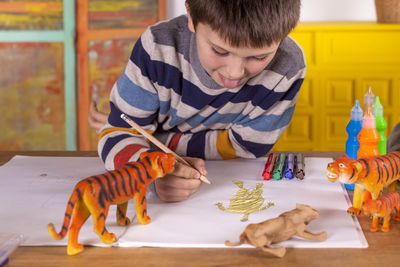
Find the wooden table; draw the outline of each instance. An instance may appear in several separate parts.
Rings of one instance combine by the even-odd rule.
[[[391,229],[389,233],[377,232],[373,233],[369,231],[371,220],[364,216],[359,216],[358,218],[369,245],[367,249],[312,249],[288,248],[285,257],[281,259],[265,254],[256,249],[224,248],[214,249],[184,248],[151,248],[147,247],[137,248],[110,248],[86,247],[83,253],[73,256],[66,256],[66,247],[20,247],[11,255],[10,261],[5,267],[22,266],[139,266],[300,266],[304,267],[315,266],[337,266],[341,267],[348,266],[382,266],[386,267],[393,266],[400,266],[400,222],[391,221]],[[0,166],[11,159],[13,155],[72,156],[97,156],[96,152],[68,152],[64,151],[52,152],[12,152],[0,151]],[[336,157],[340,156],[342,152],[304,152],[304,156]],[[20,218],[26,220],[29,224],[29,218]]]

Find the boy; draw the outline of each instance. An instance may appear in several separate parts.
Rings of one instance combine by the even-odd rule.
[[[388,152],[395,151],[399,151],[400,153],[400,123],[398,123],[393,129],[387,141],[387,150]]]
[[[123,112],[181,156],[185,156],[194,168],[177,164],[174,173],[156,181],[155,190],[163,201],[182,201],[198,190],[202,183],[199,179],[200,174],[207,175],[203,159],[228,159],[237,157],[252,158],[263,156],[271,149],[291,120],[300,87],[303,81],[306,67],[302,50],[288,35],[298,22],[300,10],[300,0],[283,1],[279,0],[186,0],[187,14],[149,27],[137,42],[125,70],[112,89],[110,97],[111,110],[106,125],[100,130],[98,151],[107,169],[117,168],[128,161],[135,161],[141,152],[152,149],[147,141],[119,117]]]

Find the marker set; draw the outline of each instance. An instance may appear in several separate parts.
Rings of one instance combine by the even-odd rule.
[[[305,174],[304,169],[304,159],[301,153],[297,153],[296,155],[292,152],[286,154],[282,152],[278,155],[274,153],[270,153],[266,162],[264,170],[262,174],[264,180],[269,180],[272,178],[276,180],[281,180],[283,177],[290,180],[295,177],[301,180],[304,179]]]

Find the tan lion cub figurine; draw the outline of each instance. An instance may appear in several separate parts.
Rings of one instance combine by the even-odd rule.
[[[319,215],[317,210],[307,205],[300,204],[296,204],[296,209],[283,213],[277,217],[257,224],[249,224],[240,236],[240,241],[236,243],[231,243],[229,240],[225,241],[225,245],[230,246],[237,246],[246,242],[249,244],[261,249],[278,257],[283,257],[287,250],[283,247],[273,248],[269,246],[273,243],[281,242],[289,239],[295,235],[309,240],[318,241],[325,241],[327,238],[327,232],[315,233],[311,233],[305,229],[307,224],[312,220],[316,219]]]

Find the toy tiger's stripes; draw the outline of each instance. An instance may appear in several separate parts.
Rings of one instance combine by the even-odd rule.
[[[78,236],[80,228],[89,216],[92,215],[94,222],[94,230],[100,237],[103,242],[108,243],[113,243],[116,239],[114,234],[106,232],[105,222],[110,204],[117,204],[117,209],[116,216],[118,225],[126,225],[131,222],[126,216],[128,200],[135,197],[136,216],[139,223],[146,224],[150,222],[150,218],[147,214],[147,206],[146,197],[147,187],[149,183],[173,170],[175,161],[172,154],[167,154],[159,152],[155,152],[149,153],[145,152],[140,155],[140,160],[137,162],[130,162],[118,169],[103,174],[91,176],[80,181],[75,187],[69,199],[66,209],[61,231],[57,233],[53,224],[49,224],[47,229],[51,237],[57,240],[64,238],[67,232],[71,221],[67,251],[69,255],[77,254],[83,249],[82,245],[78,244]]]
[[[351,159],[345,155],[334,162],[328,164],[327,169],[328,172],[327,177],[332,183],[338,179],[343,183],[351,184],[355,182],[356,186],[354,193],[353,202],[353,207],[349,208],[348,212],[352,214],[360,214],[363,199],[364,189],[371,193],[372,199],[377,199],[382,191],[384,187],[388,186],[389,191],[393,191],[395,188],[395,181],[400,179],[400,152],[391,152],[382,156],[362,158],[358,160]]]
[[[399,175],[399,170],[398,166],[400,166],[400,153],[396,152],[393,152],[382,156],[378,156],[373,158],[363,158],[359,159],[363,169],[365,167],[365,176],[366,178],[372,173],[370,172],[371,168],[370,164],[374,164],[376,166],[378,175],[376,184],[386,184],[390,183],[394,180],[397,180]],[[353,172],[353,176],[356,174]],[[352,179],[352,177],[349,178]]]
[[[378,200],[381,200],[383,205],[381,206],[381,210],[378,212],[389,212],[389,213],[395,208],[398,210],[400,207],[400,200],[399,193],[395,192],[388,192],[379,198]]]
[[[396,209],[397,213],[395,219],[400,221],[400,196],[398,192],[388,192],[376,200],[370,200],[363,204],[363,211],[365,215],[373,215],[372,225],[370,231],[377,231],[378,229],[379,218],[385,218],[381,229],[385,232],[389,232],[389,224],[392,212]]]

